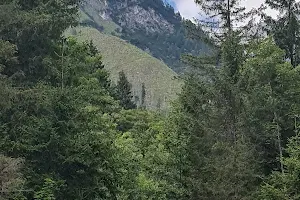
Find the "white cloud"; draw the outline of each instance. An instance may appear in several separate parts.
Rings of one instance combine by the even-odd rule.
[[[242,0],[242,5],[246,7],[245,8],[248,10],[251,10],[253,8],[259,8],[263,3],[264,5],[264,0],[244,0],[243,2]],[[268,15],[274,17],[272,18],[276,18],[278,14],[278,12],[269,8],[268,7],[266,11],[265,11]]]
[[[177,11],[179,11],[184,18],[192,19],[194,18],[198,18],[199,16],[200,9],[194,2],[194,0],[173,0],[174,4],[175,3]],[[263,2],[264,4],[264,0],[243,0],[241,4],[247,8],[247,10],[251,10],[253,8],[258,8]],[[275,11],[270,9],[267,9],[268,16],[269,15],[270,15],[275,18],[277,15],[279,13]]]
[[[200,9],[194,2],[194,0],[173,0],[174,4],[175,3],[177,11],[181,12],[180,13],[184,18],[191,19],[195,18],[199,16]]]

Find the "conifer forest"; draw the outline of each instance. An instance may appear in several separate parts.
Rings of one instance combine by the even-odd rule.
[[[93,0],[0,0],[0,200],[300,200],[300,2],[293,0],[265,0],[260,8],[252,9],[245,8],[242,0],[194,0],[203,16],[193,20],[182,17],[164,0],[99,0],[106,10],[101,18],[94,9],[97,1]],[[102,36],[102,43],[97,44],[97,37],[85,31],[93,28]],[[137,17],[120,13],[130,7]],[[279,13],[276,18],[268,15],[267,8]],[[139,61],[139,66],[128,61],[129,57]],[[155,92],[153,88],[165,88],[164,92]],[[132,51],[121,50],[121,44]],[[136,73],[140,65],[145,67]],[[174,87],[175,80],[180,89]]]

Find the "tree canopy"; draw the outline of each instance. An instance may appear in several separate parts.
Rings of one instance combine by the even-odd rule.
[[[104,67],[101,54],[94,45],[92,41],[80,42],[71,37],[65,37],[61,34],[69,27],[75,25],[79,4],[77,0],[63,1],[7,1],[0,3],[0,189],[0,199],[56,200],[108,199],[135,200],[167,200],[171,199],[194,200],[199,199],[208,200],[299,199],[299,155],[300,69],[298,65],[297,35],[299,30],[297,23],[298,3],[294,1],[266,1],[271,7],[285,11],[283,17],[271,22],[272,27],[267,37],[245,40],[241,31],[232,27],[236,20],[247,16],[238,1],[195,1],[205,8],[210,5],[214,8],[206,12],[212,16],[216,11],[222,23],[222,38],[215,47],[219,53],[217,63],[214,57],[186,55],[184,61],[194,69],[183,76],[184,85],[177,99],[168,111],[149,110],[145,104],[145,84],[141,85],[141,104],[138,108],[133,101],[131,85],[121,70],[116,87],[110,80],[110,74]],[[194,30],[203,33],[201,27],[196,26]]]

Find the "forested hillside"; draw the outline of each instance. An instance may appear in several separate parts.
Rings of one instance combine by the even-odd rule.
[[[66,31],[78,24],[80,1],[57,1],[5,0],[0,3],[0,199],[7,200],[138,200],[199,200],[299,200],[300,147],[299,128],[300,105],[299,24],[298,16],[300,5],[295,0],[287,1],[280,0],[272,1],[266,0],[265,4],[283,13],[276,20],[266,16],[263,10],[247,13],[238,0],[221,1],[195,0],[210,18],[218,14],[218,28],[205,19],[197,28],[187,29],[194,35],[207,33],[217,52],[208,56],[184,56],[184,61],[194,69],[183,76],[184,86],[178,98],[166,112],[147,110],[145,84],[141,86],[140,105],[135,104],[132,86],[124,71],[119,71],[115,86],[111,81],[104,62],[107,52],[102,55],[96,44],[82,38],[66,37]],[[235,26],[235,21],[245,19],[245,15],[256,19],[260,15],[268,31],[265,36],[249,34],[246,30],[254,29],[254,22],[240,27]],[[212,25],[213,29],[207,29],[207,25]]]

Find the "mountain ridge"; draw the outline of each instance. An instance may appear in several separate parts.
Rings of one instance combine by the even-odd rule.
[[[183,73],[186,67],[180,60],[181,55],[184,54],[200,55],[209,52],[209,47],[204,43],[200,41],[196,41],[186,38],[186,31],[184,21],[178,12],[177,14],[173,7],[161,0],[85,0],[81,7],[81,10],[90,17],[90,22],[85,21],[80,25],[89,25],[94,24],[94,27],[103,32],[117,36],[125,40],[143,50],[149,53],[153,56],[163,61],[171,68],[178,73]],[[113,28],[107,31],[106,26],[108,22]]]

